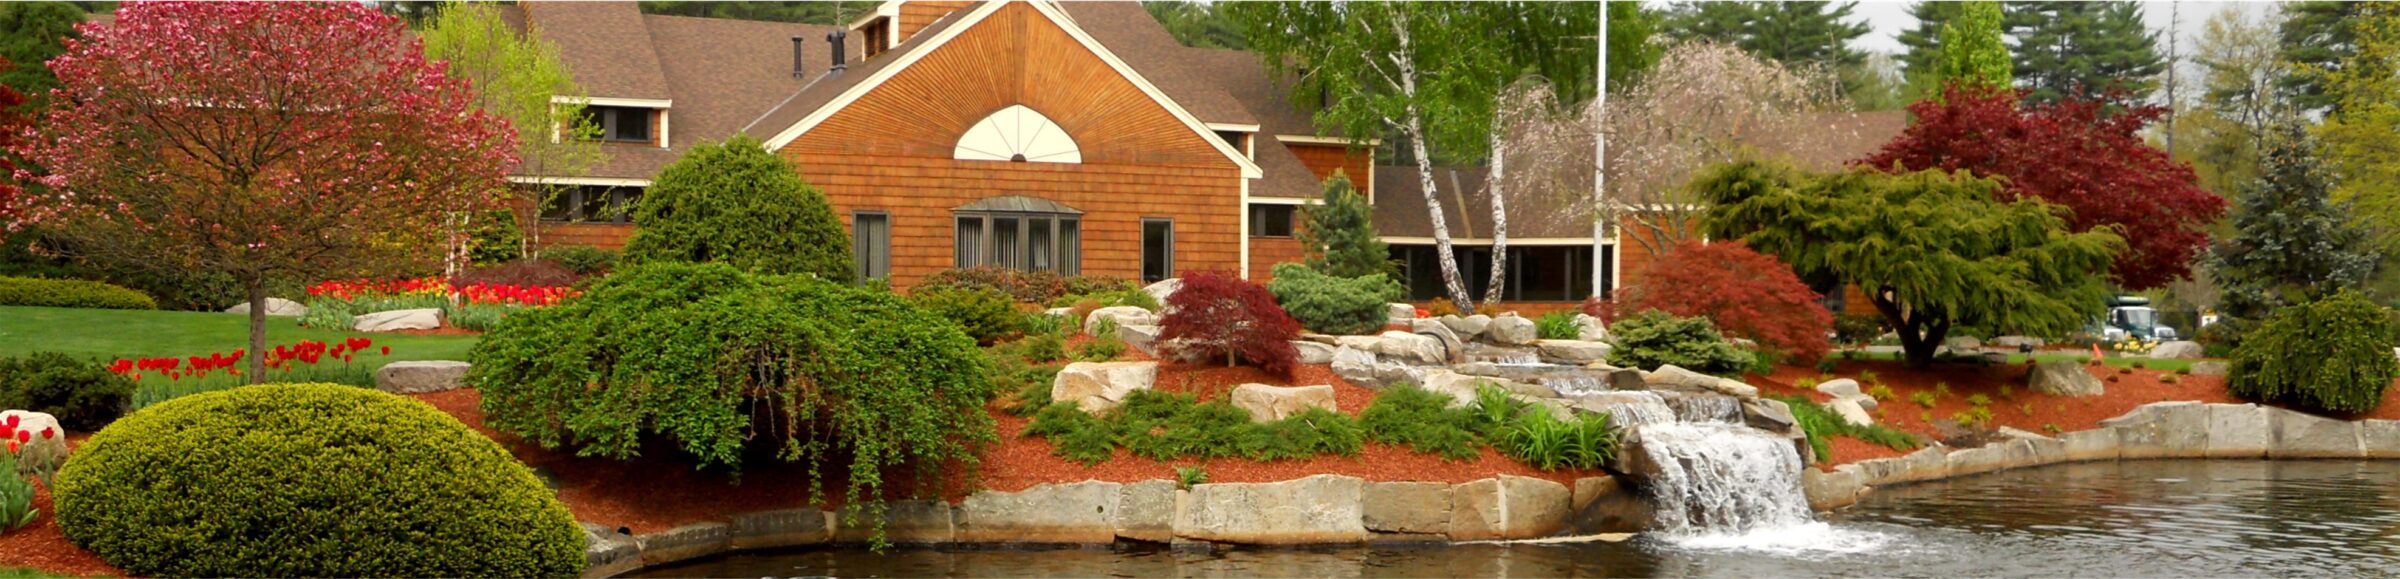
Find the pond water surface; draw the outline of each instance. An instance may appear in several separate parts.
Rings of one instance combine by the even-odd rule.
[[[880,555],[849,549],[751,553],[638,572],[641,577],[845,576],[850,577],[1206,577],[1239,576],[1309,577],[1890,576],[1929,577],[1986,576],[2390,576],[2400,572],[2400,463],[2348,461],[2134,461],[2058,465],[1877,490],[1858,505],[1812,524],[1724,537],[1638,536],[1620,543],[1600,540],[1398,548],[1177,550],[1115,548],[1035,550],[899,549]]]

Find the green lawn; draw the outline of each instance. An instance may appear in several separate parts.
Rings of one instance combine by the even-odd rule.
[[[247,347],[247,316],[219,313],[0,306],[0,356],[17,356],[36,351],[55,351],[107,361],[120,358],[204,355]],[[416,360],[466,360],[466,352],[478,339],[473,336],[414,336],[364,333],[300,328],[292,317],[268,317],[267,336],[269,346],[292,343],[302,339],[329,341],[361,334],[391,348],[391,361]]]

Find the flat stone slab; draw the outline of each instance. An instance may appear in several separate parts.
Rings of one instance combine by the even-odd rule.
[[[1238,385],[1231,393],[1231,403],[1236,407],[1248,412],[1253,422],[1272,422],[1301,414],[1312,408],[1336,411],[1335,390],[1329,385],[1321,385],[1282,387],[1254,383]]]
[[[1503,475],[1497,478],[1476,480],[1452,487],[1452,506],[1447,535],[1454,541],[1537,538],[1554,534],[1564,529],[1571,511],[1572,491],[1564,485],[1543,479]]]
[[[1451,484],[1426,482],[1382,482],[1368,484],[1364,487],[1362,502],[1363,522],[1368,530],[1386,533],[1438,534],[1446,531],[1451,518],[1452,502]]]
[[[1158,543],[1168,543],[1174,539],[1174,522],[1181,492],[1174,481],[1162,480],[1148,480],[1123,485],[1120,491],[1118,506],[1114,519],[1115,536],[1122,539]]]
[[[1099,413],[1113,409],[1134,391],[1151,389],[1157,376],[1158,364],[1153,361],[1128,361],[1124,362],[1077,362],[1069,364],[1055,375],[1051,396],[1054,401],[1071,402],[1087,413]]]
[[[632,539],[640,546],[640,561],[644,567],[655,566],[722,553],[728,549],[729,525],[717,521],[686,525],[660,532],[637,535]]]
[[[432,308],[397,310],[371,313],[355,316],[352,321],[354,330],[365,332],[383,332],[407,330],[430,330],[442,327],[443,316],[440,309]]]
[[[832,522],[831,513],[816,509],[789,509],[738,514],[730,518],[728,545],[731,549],[753,549],[822,544],[831,540]]]
[[[265,300],[266,316],[290,317],[306,316],[308,308],[301,304],[287,299],[270,297]],[[243,302],[228,308],[223,312],[230,314],[247,315],[251,310],[251,303]]]
[[[897,544],[937,544],[950,542],[955,538],[954,508],[947,503],[939,501],[910,500],[887,502],[884,534],[889,542]],[[853,506],[846,506],[836,515],[834,541],[847,544],[865,543],[870,540],[876,521]]]
[[[1177,538],[1230,543],[1270,545],[1360,543],[1369,535],[1362,522],[1361,499],[1364,484],[1361,478],[1335,475],[1318,475],[1296,480],[1272,483],[1230,483],[1197,485],[1181,499],[1173,528]]]
[[[989,543],[1074,544],[1108,544],[1116,539],[1116,514],[1124,485],[1112,482],[1085,481],[1071,484],[1042,484],[1017,492],[982,491],[969,496],[958,507],[955,540],[962,542]]]
[[[471,367],[470,363],[457,361],[403,361],[389,363],[377,370],[375,377],[377,389],[387,392],[405,394],[445,391],[465,387],[464,379]]]

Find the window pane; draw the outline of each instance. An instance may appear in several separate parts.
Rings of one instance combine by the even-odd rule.
[[[1142,231],[1142,278],[1145,283],[1160,281],[1172,277],[1173,225],[1171,221],[1161,220],[1144,220]]]
[[[1027,218],[1029,257],[1029,268],[1039,270],[1056,270],[1055,248],[1052,242],[1051,228],[1053,220],[1045,218]]]
[[[1060,251],[1060,274],[1069,276],[1080,275],[1080,246],[1079,221],[1075,219],[1060,219],[1058,227],[1058,231]]]
[[[954,245],[954,266],[961,268],[973,267],[982,263],[983,216],[959,216],[957,220]]]
[[[1020,219],[1013,217],[993,217],[992,222],[995,263],[1007,268],[1025,269],[1025,250],[1020,228]]]
[[[577,217],[582,220],[589,221],[607,221],[610,215],[609,204],[611,196],[608,188],[596,187],[583,188],[580,198],[580,204]]]
[[[888,277],[889,238],[888,215],[861,213],[854,216],[853,231],[853,242],[854,256],[861,280]]]
[[[626,223],[632,222],[634,210],[645,190],[641,188],[630,187],[614,189],[615,202],[608,219],[613,222]]]
[[[577,203],[576,198],[577,191],[572,189],[544,192],[540,212],[541,219],[545,221],[568,221],[572,220]]]
[[[616,139],[646,141],[651,139],[651,113],[648,109],[628,108],[622,108],[617,110],[618,119],[616,123]]]

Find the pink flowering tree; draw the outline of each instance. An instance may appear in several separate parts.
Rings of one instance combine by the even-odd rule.
[[[244,288],[251,307],[249,352],[265,352],[264,316],[268,284],[340,277],[381,276],[430,269],[454,239],[454,217],[497,207],[505,200],[505,171],[514,164],[514,133],[503,121],[472,108],[470,86],[427,59],[399,21],[358,3],[142,2],[120,7],[113,24],[83,24],[63,55],[48,63],[62,84],[50,96],[51,107],[11,149],[39,172],[16,171],[28,185],[9,227],[36,225],[74,239],[84,258],[159,270],[224,271]],[[262,357],[253,356],[248,369],[253,381],[263,376]]]

